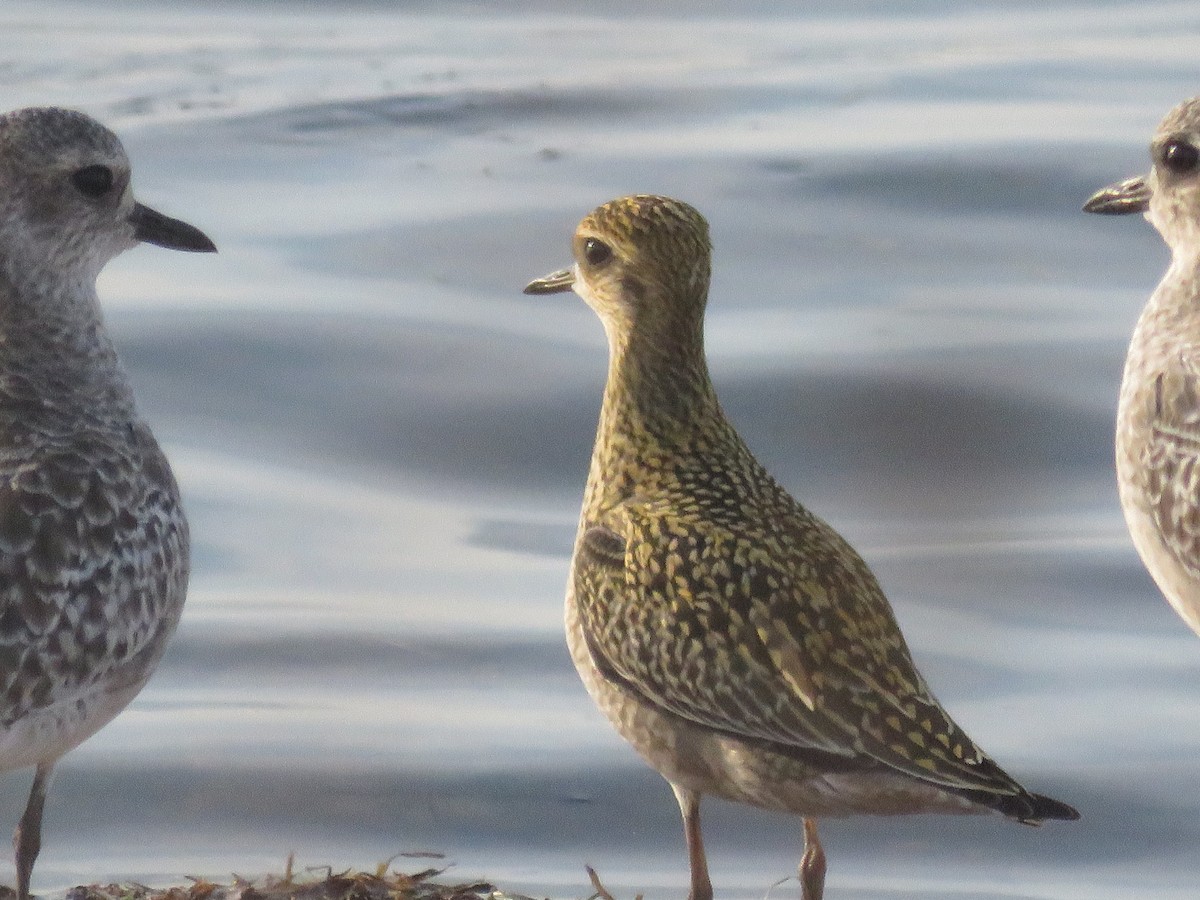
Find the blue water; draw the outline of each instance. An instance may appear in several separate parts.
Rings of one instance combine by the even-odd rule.
[[[681,196],[709,216],[717,255],[708,336],[714,378],[730,416],[779,479],[858,546],[882,579],[920,665],[942,701],[983,746],[1030,787],[1078,805],[1083,821],[1028,830],[999,820],[935,817],[824,822],[829,899],[1195,897],[1200,876],[1200,642],[1173,616],[1143,571],[1124,531],[1111,474],[1111,424],[1126,339],[1168,256],[1146,222],[1082,216],[1078,207],[1094,189],[1145,169],[1147,138],[1163,112],[1199,89],[1200,9],[1191,3],[841,3],[835,12],[794,11],[791,4],[651,4],[597,0],[576,14],[560,3],[308,3],[10,0],[0,7],[0,82],[6,107],[52,103],[79,107],[111,124],[128,144],[141,200],[202,227],[221,247],[217,258],[135,249],[107,269],[100,288],[145,412],[168,448],[185,492],[197,546],[185,621],[157,676],[125,714],[62,762],[49,803],[35,890],[117,878],[154,882],[278,871],[293,850],[299,866],[370,867],[400,851],[441,851],[459,875],[555,898],[587,896],[585,862],[621,897],[682,898],[688,876],[673,797],[592,708],[561,645],[561,595],[606,363],[601,327],[574,296],[522,297],[526,280],[566,264],[575,222],[600,201],[640,190]],[[706,833],[719,898],[792,897],[800,834],[797,820],[709,801]],[[17,821],[29,776],[0,779],[0,832]]]

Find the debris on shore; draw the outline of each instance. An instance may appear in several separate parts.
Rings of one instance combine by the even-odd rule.
[[[234,875],[227,884],[190,876],[187,884],[164,888],[154,888],[134,883],[83,885],[43,897],[39,900],[535,900],[524,895],[506,892],[486,881],[450,882],[439,879],[447,869],[429,868],[410,874],[389,869],[392,859],[380,864],[373,873],[349,870],[336,872],[330,867],[310,868],[301,873],[294,872],[293,858],[289,856],[284,874],[248,879]],[[0,900],[15,900],[15,891],[8,887],[0,887]]]

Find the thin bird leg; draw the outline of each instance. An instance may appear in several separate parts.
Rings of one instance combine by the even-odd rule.
[[[14,833],[15,864],[17,877],[17,900],[30,900],[29,887],[33,868],[41,846],[41,830],[44,804],[51,774],[54,767],[54,761],[38,763],[26,808]]]
[[[691,884],[688,900],[713,900],[713,890],[708,871],[700,824],[700,794],[672,784],[673,789],[682,814],[690,868]]]
[[[822,900],[826,870],[826,857],[819,840],[816,821],[806,817],[803,821],[804,827],[804,849],[799,868],[799,876],[802,900]]]

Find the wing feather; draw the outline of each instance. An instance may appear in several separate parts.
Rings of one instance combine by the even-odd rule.
[[[941,708],[916,670],[884,596],[864,562],[832,529],[796,505],[787,531],[738,531],[632,502],[582,530],[575,562],[575,591],[592,651],[602,669],[615,674],[650,702],[697,723],[795,753],[814,751],[886,766],[954,789],[1016,795],[1022,790],[980,750]]]
[[[1200,370],[1191,355],[1182,355],[1155,378],[1149,438],[1141,449],[1141,456],[1135,463],[1135,471],[1143,478],[1151,516],[1167,550],[1181,568],[1195,578],[1200,578],[1200,506],[1196,503],[1200,494]]]
[[[177,620],[188,571],[187,529],[175,496],[175,482],[147,429],[140,442],[85,435],[39,453],[36,460],[9,466],[0,479],[0,729],[36,710],[66,703],[99,689],[116,690],[145,677],[154,666],[144,655],[159,653]]]

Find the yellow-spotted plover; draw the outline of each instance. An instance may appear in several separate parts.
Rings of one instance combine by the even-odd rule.
[[[671,784],[681,809],[691,869],[691,900],[712,900],[699,816],[700,797],[705,794],[804,816],[805,847],[800,868],[803,897],[821,898],[826,865],[814,822],[817,817],[868,814],[997,812],[1024,823],[1079,817],[1072,807],[1025,790],[980,750],[939,705],[915,667],[886,598],[866,564],[839,534],[792,499],[761,466],[723,414],[708,373],[702,335],[711,259],[707,222],[688,204],[660,196],[633,196],[606,203],[583,219],[574,237],[574,266],[531,282],[525,292],[541,295],[574,289],[602,319],[610,347],[608,375],[567,591],[566,623],[569,648],[587,690],[618,731]]]

